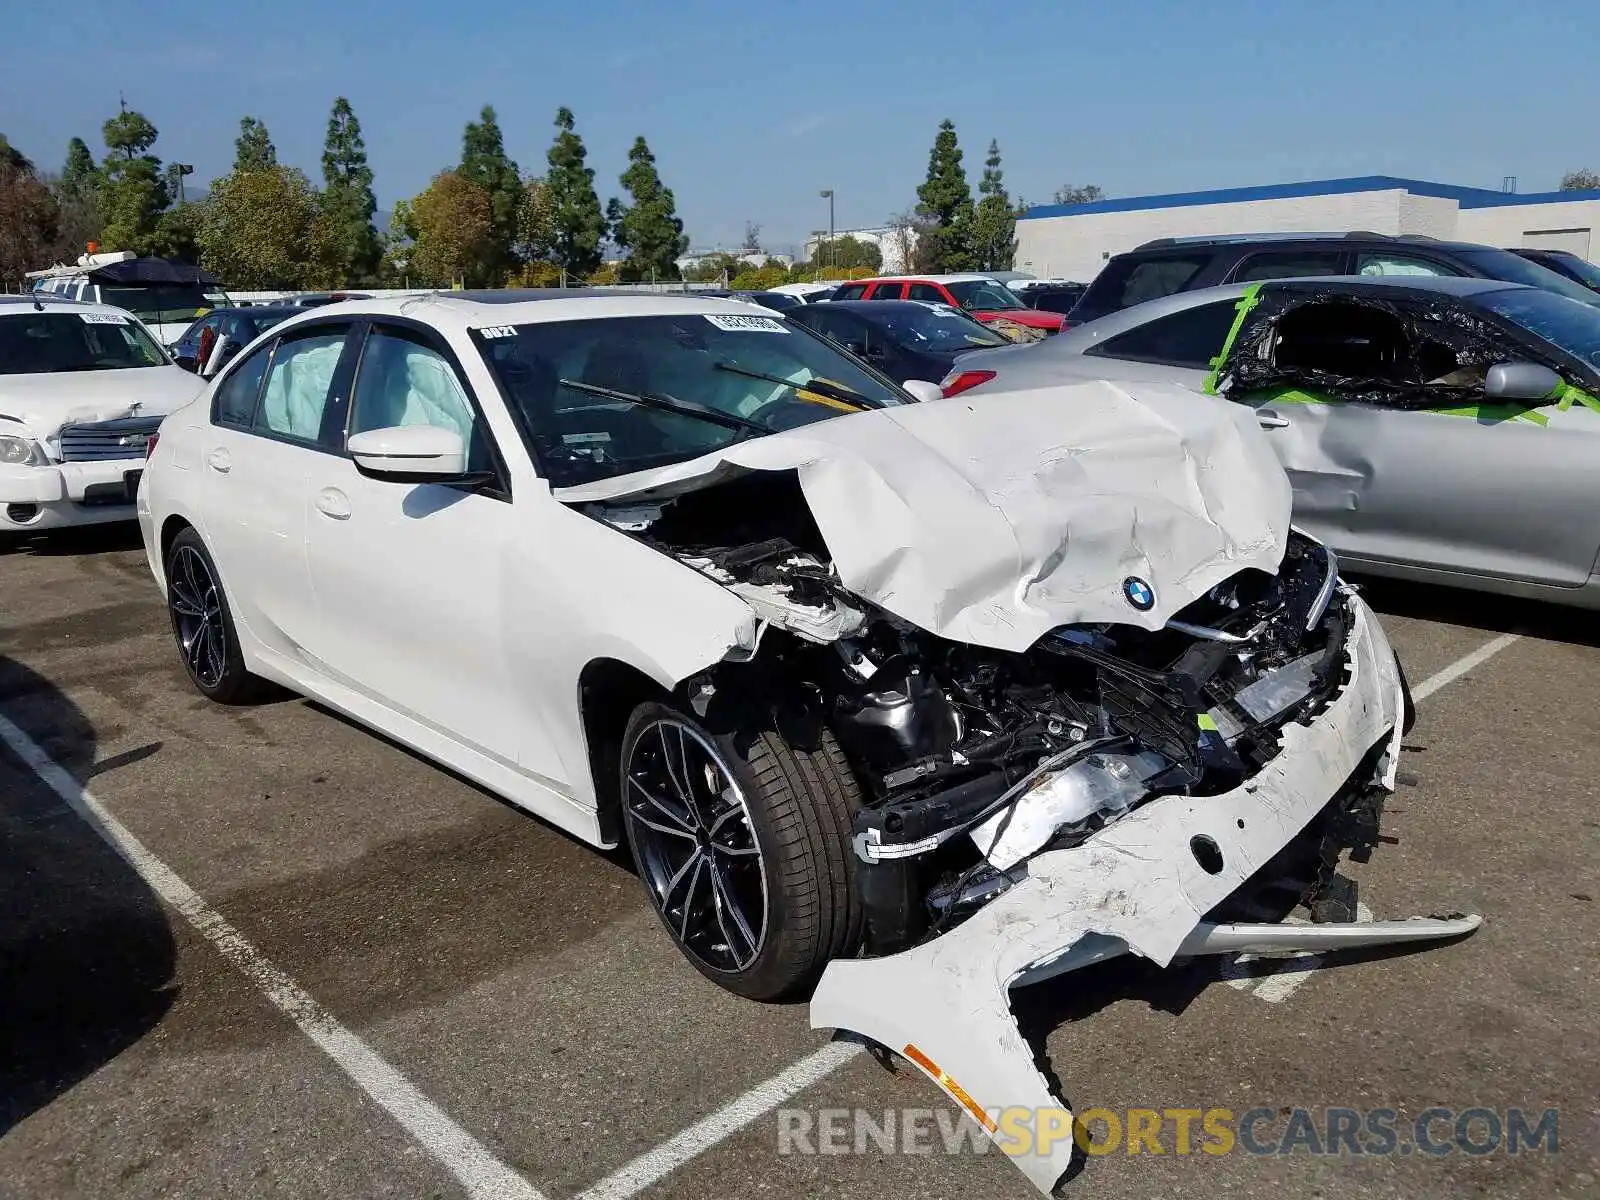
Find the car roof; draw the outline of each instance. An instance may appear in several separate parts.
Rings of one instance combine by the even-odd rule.
[[[101,302],[81,301],[48,292],[31,292],[18,295],[8,294],[0,295],[0,315],[20,315],[28,311],[34,311],[36,301],[44,309],[59,309],[77,312],[93,312],[110,314],[129,319],[138,319],[122,308]]]
[[[841,286],[852,284],[869,284],[883,282],[933,282],[937,283],[974,282],[983,281],[999,283],[994,277],[983,273],[949,273],[945,274],[910,274],[874,276],[866,279],[841,281]]]
[[[1442,239],[1412,234],[1391,235],[1368,231],[1344,232],[1275,233],[1156,238],[1115,256],[1120,257],[1148,255],[1157,256],[1194,251],[1281,249],[1314,244],[1320,246],[1354,246],[1365,245],[1392,248],[1407,246],[1425,247],[1454,252],[1493,248],[1484,243]]]
[[[361,315],[401,317],[422,320],[441,328],[462,330],[553,321],[664,315],[728,314],[750,317],[752,307],[748,302],[689,293],[630,292],[599,289],[506,289],[490,291],[465,290],[343,301],[321,306],[296,309],[296,315],[278,329],[283,329],[332,317]],[[771,312],[760,314],[782,320],[781,314]]]

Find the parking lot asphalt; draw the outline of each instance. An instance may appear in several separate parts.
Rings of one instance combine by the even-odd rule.
[[[397,1121],[394,1096],[304,1034],[313,1020],[279,1002],[242,961],[271,963],[532,1196],[1023,1197],[1034,1194],[1000,1154],[780,1154],[778,1106],[805,1112],[952,1109],[927,1081],[830,1048],[800,1005],[760,1006],[722,993],[683,962],[661,932],[625,859],[588,848],[331,712],[288,695],[251,709],[216,708],[187,686],[134,530],[107,528],[0,552],[0,715],[91,793],[96,803],[249,945],[248,961],[159,894],[11,748],[0,745],[0,1106],[0,1196],[510,1196],[441,1159],[427,1123]],[[1128,1197],[1199,1190],[1237,1196],[1600,1196],[1600,1000],[1593,982],[1600,959],[1600,618],[1428,588],[1373,583],[1368,590],[1416,686],[1432,680],[1402,769],[1416,781],[1392,798],[1374,861],[1352,871],[1377,916],[1482,911],[1485,928],[1453,946],[1307,962],[1108,965],[1018,994],[1017,1007],[1076,1109],[1268,1109],[1259,1138],[1282,1137],[1293,1108],[1395,1108],[1401,1133],[1428,1107],[1560,1110],[1556,1153],[1343,1156],[1186,1153],[1116,1153],[1086,1157],[1064,1196]],[[1439,676],[1508,633],[1492,655],[1451,679]]]

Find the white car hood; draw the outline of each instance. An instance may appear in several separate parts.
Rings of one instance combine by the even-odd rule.
[[[54,435],[62,425],[108,420],[129,416],[132,405],[138,402],[140,415],[165,415],[188,403],[204,388],[206,381],[173,365],[116,370],[0,375],[0,417],[11,417],[27,425],[30,436],[41,440]],[[0,418],[0,432],[11,423]]]
[[[1212,587],[1246,567],[1275,573],[1285,550],[1291,503],[1288,483],[1249,410],[1173,385],[1089,381],[1011,392],[976,394],[841,417],[742,443],[680,464],[554,491],[557,499],[570,503],[671,496],[753,470],[794,470],[842,584],[855,594],[936,635],[1002,650],[1022,651],[1058,625],[1117,622],[1156,629]],[[1128,580],[1140,580],[1154,592],[1154,604],[1143,612],[1128,599]]]

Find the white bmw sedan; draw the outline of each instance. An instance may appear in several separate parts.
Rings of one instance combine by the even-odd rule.
[[[458,294],[337,304],[285,321],[236,356],[202,397],[164,424],[138,496],[147,550],[189,678],[209,698],[240,703],[268,679],[343,711],[596,845],[627,841],[662,924],[695,967],[738,994],[768,999],[816,986],[812,1023],[850,1029],[906,1053],[962,1103],[1038,1109],[1055,1103],[1006,1005],[1007,987],[1129,951],[1158,961],[1256,943],[1304,948],[1461,934],[1475,921],[1259,927],[1208,922],[1268,862],[1306,869],[1297,886],[1323,917],[1345,915],[1329,886],[1336,847],[1370,848],[1409,707],[1402,675],[1380,627],[1323,547],[1289,527],[1289,487],[1250,411],[1161,383],[1129,390],[1098,382],[925,402],[810,331],[731,300],[567,292]],[[1066,1162],[1023,1149],[1019,1164],[1044,1187]]]

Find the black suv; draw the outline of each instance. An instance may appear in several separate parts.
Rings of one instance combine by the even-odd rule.
[[[1139,303],[1185,291],[1241,281],[1312,276],[1363,275],[1437,275],[1487,278],[1529,285],[1594,304],[1600,296],[1567,277],[1507,250],[1477,244],[1437,240],[1420,235],[1391,236],[1367,232],[1342,234],[1239,235],[1195,238],[1161,238],[1110,258],[1070,313],[1069,325],[1082,324]]]
[[[1600,268],[1573,252],[1565,250],[1518,248],[1511,252],[1575,281],[1600,294]]]

